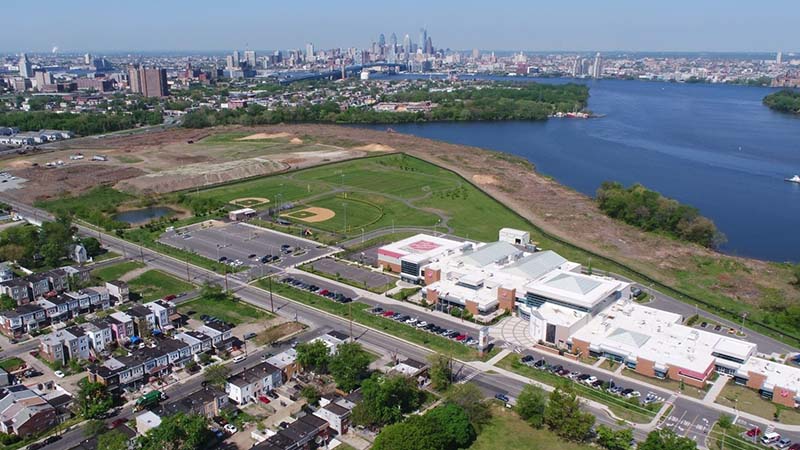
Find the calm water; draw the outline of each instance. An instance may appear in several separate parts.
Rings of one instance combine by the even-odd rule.
[[[116,214],[113,218],[114,220],[131,224],[139,224],[148,222],[154,219],[173,214],[175,212],[173,209],[166,207],[149,207],[145,208],[126,211]]]
[[[603,180],[616,180],[626,184],[639,183],[700,209],[701,213],[713,219],[729,241],[720,248],[723,252],[778,261],[800,261],[800,185],[785,182],[784,178],[800,173],[800,119],[772,112],[760,102],[772,89],[719,85],[694,85],[612,80],[590,81],[590,109],[607,117],[590,120],[555,119],[540,123],[520,122],[492,123],[438,123],[414,125],[391,125],[397,131],[434,139],[504,151],[528,158],[542,173],[551,175],[562,183],[591,196]]]

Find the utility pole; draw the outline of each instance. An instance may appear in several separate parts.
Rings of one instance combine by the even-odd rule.
[[[144,258],[143,249],[141,245],[139,245],[141,261],[144,265],[145,261]]]
[[[348,303],[349,314],[349,318],[350,336],[350,341],[352,344],[353,340],[353,327],[352,306],[352,301]]]
[[[272,279],[271,275],[268,279],[270,299],[271,309],[272,313],[274,313],[275,312],[273,296],[272,287]]]
[[[229,292],[228,281],[228,273],[227,266],[225,266],[224,272],[225,280],[224,278],[225,284],[225,291],[228,292]]]
[[[189,266],[188,257],[188,252],[185,259],[186,266],[186,270],[187,282],[191,282],[191,279]]]

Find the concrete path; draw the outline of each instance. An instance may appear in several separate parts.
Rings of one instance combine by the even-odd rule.
[[[727,384],[730,378],[726,376],[720,375],[717,380],[716,380],[703,398],[703,402],[710,403],[715,403],[716,399],[721,392]]]
[[[486,362],[487,365],[493,366],[497,364],[499,362],[505,357],[509,354],[511,353],[509,349],[505,349],[501,351],[496,355]]]

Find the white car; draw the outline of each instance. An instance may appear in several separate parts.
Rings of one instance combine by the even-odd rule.
[[[627,394],[626,395],[627,398],[639,398],[641,395],[639,391],[633,391]]]
[[[246,360],[247,356],[245,355],[240,355],[233,358],[233,363],[238,363],[243,361]]]
[[[65,374],[60,370],[56,370],[54,373],[55,376],[59,378],[64,378],[65,376]]]
[[[421,321],[416,324],[416,327],[421,328],[426,326],[429,324],[425,321]]]
[[[235,434],[238,430],[236,426],[230,423],[229,423],[224,426],[224,430],[227,432],[231,434]]]
[[[595,382],[597,381],[597,377],[593,376],[591,376],[584,380],[584,382],[585,384],[590,385]]]

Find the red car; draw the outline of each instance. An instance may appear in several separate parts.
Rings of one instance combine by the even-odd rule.
[[[318,292],[318,294],[323,296],[329,293],[330,292],[326,289],[322,289],[322,290]]]
[[[457,341],[464,341],[467,337],[468,336],[464,334],[460,334],[454,339]]]
[[[761,433],[761,431],[759,427],[754,427],[746,432],[746,435],[749,437],[756,437],[760,435]]]
[[[176,295],[168,295],[164,297],[165,302],[166,301],[170,301],[175,299],[176,297]]]
[[[124,424],[128,421],[127,420],[123,418],[118,418],[113,421],[110,426],[112,429]]]
[[[392,311],[386,311],[381,315],[384,317],[389,317],[394,315],[395,313]]]
[[[265,396],[260,396],[258,397],[259,401],[260,401],[265,404],[269,404],[270,403],[270,399]]]

